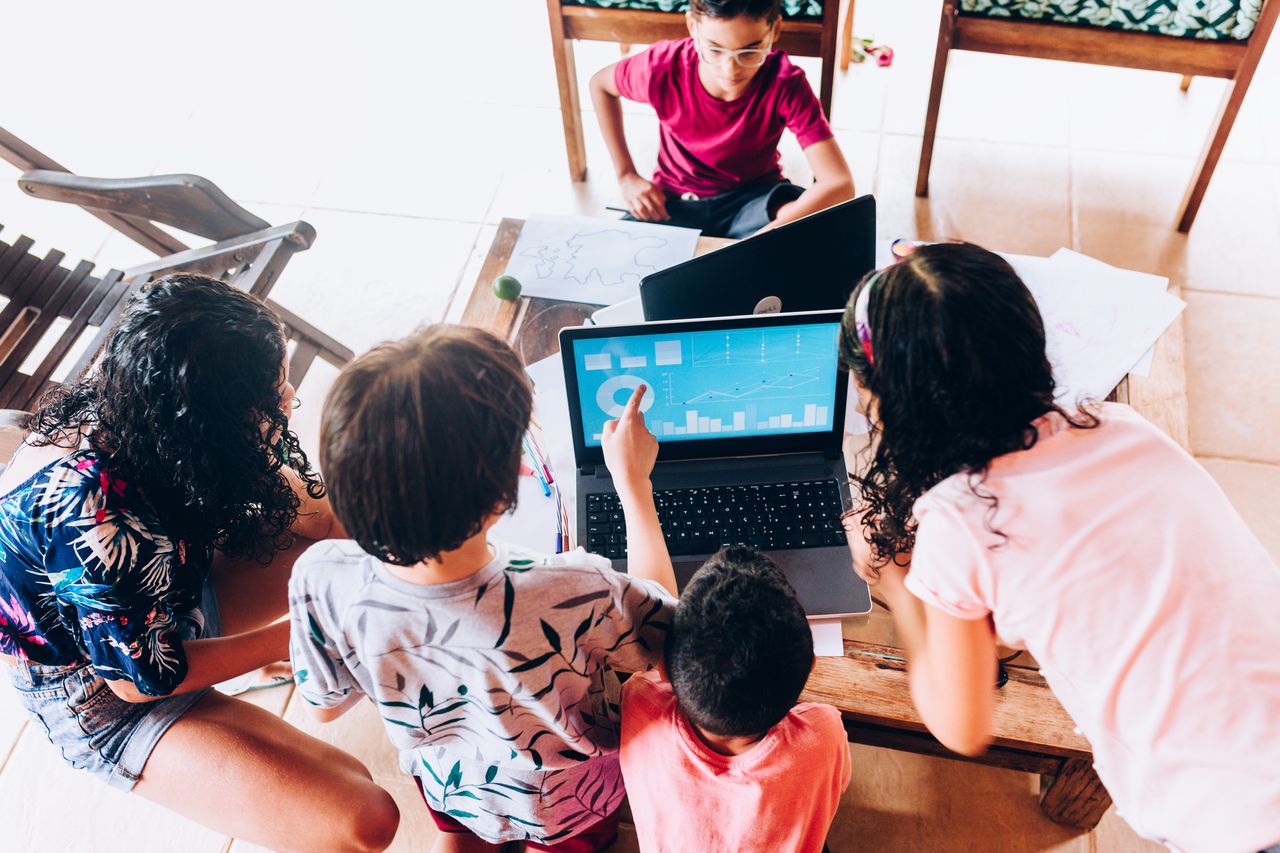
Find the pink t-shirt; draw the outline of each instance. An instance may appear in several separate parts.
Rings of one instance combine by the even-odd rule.
[[[741,96],[731,101],[721,101],[708,94],[698,77],[698,54],[692,38],[659,42],[639,54],[620,61],[615,68],[615,84],[621,96],[653,106],[660,123],[660,145],[654,183],[675,194],[691,193],[704,198],[745,185],[782,180],[777,147],[784,128],[794,132],[802,148],[832,138],[833,134],[803,71],[792,64],[784,52],[773,50]]]
[[[1040,441],[1031,449],[997,458],[982,489],[999,498],[999,510],[989,525],[1007,535],[1007,542],[986,528],[989,504],[973,497],[963,475],[950,478],[927,492],[914,506],[919,525],[907,588],[927,603],[961,619],[991,618],[1003,644],[1032,651],[1054,693],[1091,743],[1099,776],[1114,799],[1118,813],[1139,833],[1191,853],[1245,853],[1280,842],[1280,570],[1207,472],[1165,435],[1123,404],[1105,404],[1101,428],[1072,430],[1055,414],[1040,421]]]
[[[744,754],[729,757],[708,749],[679,711],[671,687],[653,672],[633,676],[623,687],[620,763],[641,849],[647,853],[678,853],[695,850],[819,853],[851,774],[847,741],[838,711],[829,705],[810,703],[799,704],[761,740]]]

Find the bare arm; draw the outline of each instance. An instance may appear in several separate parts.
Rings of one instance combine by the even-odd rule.
[[[977,755],[984,751],[991,741],[997,654],[992,630],[985,620],[960,620],[922,602],[906,589],[904,582],[910,566],[910,554],[900,554],[894,562],[872,568],[872,551],[863,534],[860,517],[850,516],[844,522],[855,569],[889,605],[907,660],[913,700],[928,730],[948,748],[960,754]]]
[[[881,569],[881,581],[876,585],[891,608],[907,657],[913,700],[927,728],[949,749],[964,755],[977,755],[985,751],[992,738],[997,651],[991,627],[986,620],[962,620],[924,603],[909,592],[903,584],[906,570],[895,565]]]
[[[834,138],[812,144],[803,150],[814,175],[814,182],[799,198],[780,207],[773,221],[758,233],[848,200],[854,197],[854,184],[850,170],[838,144]]]
[[[328,497],[314,498],[308,494],[304,483],[293,469],[285,467],[281,469],[285,478],[293,489],[300,501],[297,517],[292,527],[293,533],[304,538],[318,541],[328,539],[346,538],[346,532],[334,514]]]
[[[674,596],[678,596],[673,567],[658,519],[650,476],[658,451],[658,442],[646,427],[639,406],[647,387],[642,385],[632,393],[620,419],[605,423],[602,441],[605,458],[623,509],[627,532],[628,574],[657,582]]]
[[[187,676],[168,696],[183,695],[207,688],[226,680],[288,657],[289,625],[288,621],[280,621],[256,630],[226,637],[191,640],[183,644],[188,666]],[[167,697],[146,695],[140,692],[132,682],[125,680],[107,680],[107,684],[119,698],[132,703],[144,703]]]
[[[593,74],[589,84],[590,95],[597,115],[601,131],[612,160],[622,193],[632,214],[641,221],[664,221],[670,219],[665,206],[665,196],[662,190],[638,174],[626,142],[620,96],[615,80],[616,62]]]

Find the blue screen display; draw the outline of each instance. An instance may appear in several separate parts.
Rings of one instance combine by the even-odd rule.
[[[619,416],[635,389],[643,383],[649,388],[641,404],[647,426],[661,442],[821,432],[832,431],[836,409],[838,323],[823,323],[748,329],[715,330],[574,340],[573,344],[585,445],[600,446],[604,423]]]

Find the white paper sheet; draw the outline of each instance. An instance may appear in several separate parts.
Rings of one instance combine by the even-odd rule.
[[[842,657],[844,654],[842,624],[840,620],[819,620],[809,619],[809,625],[813,636],[815,656],[823,656]]]
[[[1061,248],[1050,258],[1063,269],[1078,269],[1082,274],[1109,275],[1115,280],[1123,276],[1124,285],[1117,281],[1117,286],[1143,287],[1154,293],[1166,293],[1168,288],[1168,279],[1157,275],[1122,269],[1066,248]],[[1154,360],[1154,344],[1128,372],[1133,375],[1148,376]]]
[[[1185,303],[1156,287],[1150,277],[1133,286],[1141,274],[1092,263],[1092,259],[1072,253],[1051,258],[1005,255],[1033,294],[1044,319],[1048,354],[1057,385],[1056,396],[1060,403],[1070,403],[1083,399],[1104,399],[1121,379],[1144,358],[1161,334],[1185,307]]]
[[[529,476],[521,476],[516,509],[500,518],[493,528],[493,534],[496,539],[543,553],[555,553],[557,544],[557,507],[553,497],[547,496],[538,480]]]
[[[567,393],[560,353],[556,353],[527,367],[526,371],[534,384],[534,417],[541,429],[542,446],[569,516],[573,543],[577,545],[576,532],[576,475],[571,428],[567,403]]]
[[[591,318],[592,323],[599,326],[610,326],[640,324],[644,322],[643,308],[640,297],[638,296],[600,309],[592,313]]]
[[[563,216],[531,216],[523,225],[505,272],[521,281],[523,295],[603,305],[609,305],[638,296],[640,277],[693,258],[699,234],[697,230],[646,223]]]

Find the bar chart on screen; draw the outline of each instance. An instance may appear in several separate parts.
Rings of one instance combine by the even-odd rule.
[[[619,417],[636,388],[647,387],[640,405],[649,429],[662,441],[700,439],[829,430],[833,425],[836,379],[836,324],[803,325],[603,338],[574,341],[584,436],[588,444],[599,444],[605,421]]]

